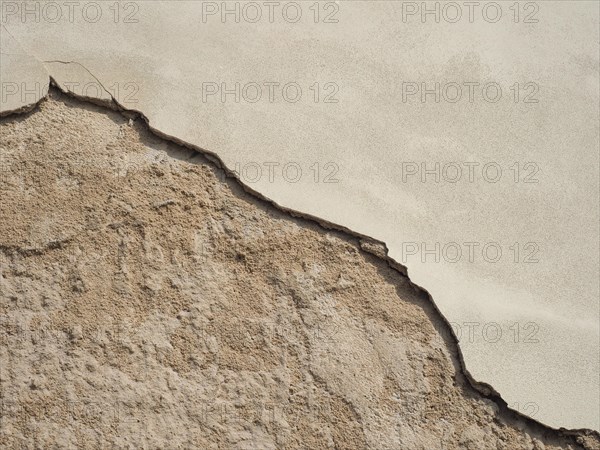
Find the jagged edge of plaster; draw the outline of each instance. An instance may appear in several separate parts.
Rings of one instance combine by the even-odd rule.
[[[315,223],[323,229],[338,231],[358,241],[359,247],[364,251],[382,260],[400,275],[406,278],[410,285],[416,292],[425,294],[429,302],[445,327],[454,344],[455,349],[450,349],[452,354],[455,350],[460,369],[471,387],[484,397],[497,405],[500,414],[512,422],[523,422],[533,430],[541,434],[550,433],[576,440],[579,435],[595,436],[600,441],[600,435],[598,431],[585,428],[576,429],[554,428],[516,410],[510,408],[499,392],[487,383],[476,380],[467,369],[459,341],[450,323],[437,306],[432,296],[427,289],[413,282],[410,278],[407,267],[399,263],[390,256],[386,243],[343,226],[304,212],[298,211],[281,205],[245,184],[235,171],[230,169],[216,153],[165,133],[153,127],[143,112],[122,106],[93,73],[77,61],[53,61],[42,61],[42,63],[76,64],[83,68],[95,79],[112,100],[104,100],[77,94],[62,85],[50,75],[45,95],[36,102],[13,110],[3,112],[0,116],[4,118],[13,115],[31,113],[52,94],[54,90],[83,102],[91,103],[120,113],[127,118],[142,120],[149,131],[156,136],[202,155],[224,172],[226,177],[234,180],[242,190],[253,197],[290,216]],[[382,253],[373,248],[384,248]]]

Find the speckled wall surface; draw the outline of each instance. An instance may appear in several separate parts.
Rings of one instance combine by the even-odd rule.
[[[283,206],[322,218],[386,242],[394,259],[407,267],[410,278],[428,291],[443,314],[453,324],[470,373],[477,380],[490,384],[513,407],[552,427],[599,429],[598,226],[598,4],[594,2],[482,2],[477,6],[455,3],[421,2],[283,2],[272,9],[262,3],[227,2],[228,14],[220,2],[178,2],[81,3],[70,13],[63,5],[60,14],[47,5],[2,1],[2,109],[11,111],[44,95],[47,72],[65,89],[87,97],[114,97],[123,107],[141,111],[154,129],[217,154],[247,185]]]

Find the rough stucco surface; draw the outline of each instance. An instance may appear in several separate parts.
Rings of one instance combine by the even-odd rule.
[[[72,100],[50,99],[26,116],[1,119],[3,168],[0,226],[2,345],[0,349],[0,396],[3,408],[0,438],[3,448],[208,448],[264,449],[285,448],[462,449],[515,449],[600,448],[594,435],[563,435],[518,417],[471,389],[459,367],[455,343],[426,295],[381,259],[362,250],[358,239],[290,216],[250,196],[201,155],[151,135],[140,121]]]
[[[418,8],[458,4],[464,13],[457,23],[416,13],[404,21],[402,1],[319,2],[319,23],[313,21],[314,2],[300,2],[302,19],[294,23],[281,17],[281,4],[272,23],[263,5],[263,18],[255,23],[219,13],[203,14],[205,5],[239,10],[250,2],[154,1],[123,2],[116,11],[113,2],[76,4],[71,20],[64,5],[61,20],[50,20],[55,9],[40,7],[40,2],[4,2],[3,27],[63,86],[80,95],[107,97],[99,82],[125,107],[142,111],[155,129],[218,154],[229,168],[262,167],[262,176],[252,182],[252,169],[243,181],[281,205],[328,220],[387,243],[392,257],[406,265],[411,280],[428,290],[447,319],[462,329],[461,347],[469,370],[476,379],[492,385],[511,404],[552,427],[600,429],[600,373],[598,171],[599,10],[597,1],[479,2],[471,22],[464,2],[414,2]],[[17,90],[7,100],[33,102],[31,78],[36,79],[29,67],[3,55],[2,82]],[[431,89],[436,84],[462,86],[462,99],[455,103],[420,92],[403,100],[404,82]],[[231,93],[236,84],[256,83],[264,88],[261,100],[253,103]],[[460,183],[447,182],[446,176],[424,175],[427,169],[453,164],[463,168]],[[283,101],[281,87],[296,82],[304,93],[298,102]],[[287,182],[281,170],[289,162],[300,165],[304,175],[299,182]],[[484,101],[482,86],[495,82],[503,91],[499,101]],[[482,167],[492,163],[491,178],[499,166],[503,177],[497,182],[485,181]],[[490,4],[489,15],[500,5],[502,14],[498,21],[485,20],[481,11]],[[337,183],[323,183],[327,164],[334,164]],[[327,82],[337,86],[336,103],[325,102]],[[418,166],[418,173],[403,180],[403,164]],[[219,92],[204,99],[203,83],[219,86]],[[264,83],[280,83],[272,103]],[[474,100],[469,102],[466,83],[478,83]],[[274,181],[269,177],[267,164],[278,164]],[[477,164],[472,183],[465,164]],[[313,182],[314,165],[320,166],[320,182]],[[320,100],[314,101],[314,83],[320,85]],[[457,244],[462,252],[458,262],[452,262]],[[336,7],[335,22],[323,20]],[[405,245],[419,246],[415,255],[406,250]],[[465,243],[477,245],[474,258]],[[223,101],[221,85],[230,91]]]

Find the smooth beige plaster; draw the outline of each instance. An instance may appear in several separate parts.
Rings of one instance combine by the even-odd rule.
[[[0,115],[29,108],[48,93],[48,74],[41,63],[23,50],[2,24],[0,27]]]

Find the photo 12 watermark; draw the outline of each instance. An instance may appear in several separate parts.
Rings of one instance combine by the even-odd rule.
[[[536,162],[530,161],[523,162],[515,161],[510,164],[503,164],[493,161],[482,162],[474,161],[402,161],[401,166],[401,183],[434,183],[439,184],[449,183],[453,184],[460,183],[475,184],[473,183],[492,184],[505,180],[513,183],[536,184],[540,181],[539,177],[541,172],[540,166]]]
[[[278,23],[291,24],[301,23],[328,24],[338,24],[340,19],[340,3],[335,1],[293,2],[265,1],[260,2],[252,1],[245,2],[235,1],[201,1],[201,22],[204,24],[212,22],[219,22],[225,24],[255,23],[268,24]]]
[[[177,166],[167,166],[166,168],[158,162],[151,163],[128,161],[112,161],[97,163],[91,161],[74,159],[60,162],[47,160],[41,157],[35,160],[28,159],[15,162],[7,162],[0,159],[0,192],[7,196],[11,192],[23,192],[40,188],[44,185],[71,181],[76,187],[97,176],[104,176],[110,178],[111,182],[125,182],[138,175],[151,172],[153,168],[159,166],[173,173],[178,173]],[[125,134],[121,133],[117,136],[121,137]]]
[[[524,415],[531,417],[535,417],[539,413],[540,407],[537,403],[533,402],[514,402],[508,405],[508,407]]]
[[[539,104],[539,100],[540,87],[538,83],[532,81],[503,84],[493,81],[482,82],[478,81],[463,81],[459,82],[451,81],[446,82],[432,81],[402,81],[401,86],[401,93],[402,103],[410,104],[439,103],[461,104],[472,103],[498,104],[503,100],[518,104]]]
[[[303,181],[315,183],[340,183],[339,177],[340,167],[337,163],[331,161],[323,163],[318,162],[308,163],[304,163],[292,161],[283,162],[269,161],[260,163],[251,161],[246,163],[236,162],[233,169],[234,173],[242,182],[253,184],[259,182],[267,182],[271,183],[280,182],[290,183],[294,184]]]
[[[133,24],[139,22],[140,2],[128,1],[107,1],[103,0],[98,2],[60,1],[0,1],[0,19],[2,24],[29,23],[73,24],[78,23],[103,23],[110,22],[114,23]]]
[[[529,264],[539,262],[540,246],[535,242],[527,242],[523,243],[515,242],[509,245],[503,245],[497,242],[408,242],[401,243],[401,259],[403,264],[414,262],[429,263],[477,263],[481,262],[490,263],[497,263],[501,261]]]
[[[231,82],[203,81],[201,87],[202,103],[248,103],[253,104],[258,102],[265,103],[297,103],[301,101],[313,103],[339,103],[338,93],[340,88],[336,82],[323,82],[301,83],[294,81],[263,81]]]
[[[450,322],[450,326],[459,342],[472,344],[479,343],[485,343],[494,344],[498,343],[529,344],[536,344],[540,342],[538,334],[541,328],[537,322],[529,321],[524,323],[518,322],[509,322],[507,323],[466,321],[461,323],[454,322]]]
[[[450,1],[423,1],[419,2],[411,1],[405,1],[401,3],[402,23],[445,23],[449,24],[462,23],[474,23],[478,22],[494,24],[501,22],[532,24],[539,23],[540,3],[530,1],[522,2],[518,1],[508,2],[493,2],[465,1],[460,2]]]
[[[118,82],[114,82],[104,85],[97,81],[84,82],[74,81],[62,81],[62,79],[60,84],[72,94],[76,96],[87,98],[102,98],[109,96],[124,105],[138,103],[139,84],[131,81]],[[0,96],[2,103],[17,99],[23,103],[34,101],[47,96],[50,89],[50,84],[35,82],[31,83],[12,81],[3,81],[0,86]],[[63,94],[62,91],[58,91],[57,99]]]

